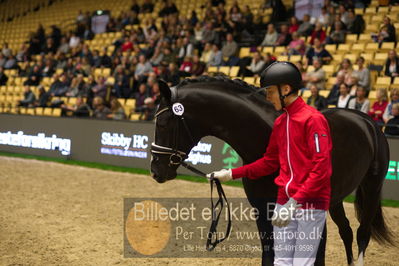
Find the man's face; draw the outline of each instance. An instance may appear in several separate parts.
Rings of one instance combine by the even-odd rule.
[[[266,99],[273,104],[276,110],[278,111],[282,110],[282,108],[279,96],[278,87],[274,85],[269,87],[265,89],[266,95]],[[282,94],[285,95],[284,91],[286,86],[282,86]]]

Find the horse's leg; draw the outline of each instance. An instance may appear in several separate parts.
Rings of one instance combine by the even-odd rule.
[[[324,266],[325,264],[325,252],[327,237],[327,224],[326,222],[323,230],[322,237],[320,241],[317,254],[315,264],[314,262],[314,266]]]
[[[331,207],[330,208],[330,215],[332,219],[337,226],[339,230],[339,233],[344,244],[346,252],[347,260],[348,265],[353,265],[354,262],[353,257],[352,246],[353,238],[353,234],[349,221],[346,216],[343,204],[342,202],[341,202]]]

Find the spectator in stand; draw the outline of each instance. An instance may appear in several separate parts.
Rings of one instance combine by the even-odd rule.
[[[201,76],[204,71],[206,66],[204,62],[201,62],[198,56],[199,55],[194,55],[193,60],[193,62],[191,70],[191,75],[194,77]]]
[[[386,28],[387,36],[381,41],[386,42],[396,42],[396,30],[394,26],[391,22],[391,19],[387,16],[385,16],[383,22],[384,26],[382,26]]]
[[[41,76],[42,76],[40,70],[40,69],[38,65],[36,65],[32,68],[34,69],[29,73],[28,78],[24,83],[24,85],[33,86],[38,86],[40,84]]]
[[[276,46],[286,46],[291,42],[292,38],[288,31],[288,26],[286,24],[282,24],[280,28],[281,31],[275,43]]]
[[[345,42],[345,40],[346,34],[344,29],[343,28],[342,22],[338,21],[334,23],[335,27],[334,31],[330,34],[326,40],[326,43],[331,44],[340,44]]]
[[[180,72],[179,72],[182,77],[187,77],[191,75],[191,71],[193,63],[192,62],[192,58],[190,56],[186,56],[183,61],[179,69]]]
[[[348,26],[348,31],[352,34],[361,34],[364,32],[365,28],[366,27],[365,22],[362,15],[355,15],[355,16],[354,20],[352,24]],[[354,13],[353,9],[350,14],[351,17]]]
[[[319,90],[316,85],[312,84],[310,87],[311,95],[307,100],[307,104],[315,108],[320,111],[327,108],[328,106],[326,98],[322,96],[319,94]]]
[[[369,112],[370,104],[369,100],[366,97],[367,90],[363,87],[358,85],[357,88],[356,93],[356,97],[351,99],[349,102],[348,107],[350,109],[354,109],[362,112],[367,114]]]
[[[166,0],[164,3],[164,6],[159,13],[159,17],[162,17],[172,15],[178,13],[178,10],[175,4],[170,0]]]
[[[238,75],[239,76],[256,76],[260,74],[265,68],[265,62],[262,57],[261,53],[258,51],[256,51],[253,55],[253,57],[249,66],[242,65],[240,68]]]
[[[393,79],[392,80],[399,75],[399,58],[395,50],[390,50],[388,54],[388,57],[385,64],[385,76],[389,76]]]
[[[305,42],[301,39],[299,38],[299,34],[296,32],[295,31],[292,35],[292,40],[287,47],[288,55],[304,55],[306,46],[305,47]]]
[[[276,30],[275,29],[274,25],[271,23],[269,23],[267,27],[267,31],[265,36],[261,44],[261,46],[273,46],[275,45],[278,38],[278,34]]]
[[[169,86],[176,86],[180,81],[180,76],[179,71],[176,64],[175,63],[171,63],[167,66],[162,66],[166,68],[161,72],[160,77],[162,79],[167,82]]]
[[[399,91],[397,88],[393,88],[391,91],[390,96],[391,100],[389,104],[387,106],[384,111],[383,116],[384,123],[386,123],[390,120],[389,119],[393,118],[392,111],[392,106],[397,103],[399,103]]]
[[[312,45],[314,45],[314,40],[317,39],[323,44],[326,38],[326,32],[324,31],[322,23],[318,22],[315,24],[315,28],[311,34],[311,38],[310,43]]]
[[[190,43],[190,39],[187,37],[186,37],[182,39],[182,44],[179,50],[178,55],[178,59],[179,57],[180,62],[184,60],[184,58],[188,56],[191,57],[193,54],[194,47],[192,43]]]
[[[321,60],[323,64],[328,64],[331,62],[332,58],[331,54],[325,49],[318,38],[315,38],[313,46],[309,48],[306,54],[306,65],[312,65],[313,63],[313,59],[315,58]]]
[[[152,13],[154,9],[154,5],[151,0],[144,0],[144,2],[140,9],[140,12],[143,13]]]
[[[126,115],[124,109],[121,104],[117,98],[113,98],[110,103],[111,107],[111,113],[107,115],[108,120],[109,119],[118,120],[122,120],[126,119]]]
[[[347,84],[351,83],[350,82],[350,80],[353,70],[352,64],[349,58],[344,58],[340,65],[339,69],[337,73],[337,75],[342,73],[343,75],[344,73],[345,77],[344,82]]]
[[[124,52],[128,51],[133,50],[133,41],[131,41],[135,38],[132,36],[128,37],[127,35],[124,39],[124,41],[121,47],[122,52]]]
[[[296,16],[292,16],[290,19],[289,33],[292,34],[293,34],[293,33],[298,31],[300,25],[298,20]]]
[[[76,104],[72,106],[64,105],[66,104],[61,105],[64,114],[70,112],[72,112],[72,116],[77,117],[89,117],[90,115],[91,110],[89,106],[85,103],[84,98],[83,98],[80,96],[76,98]]]
[[[153,70],[150,62],[148,62],[144,55],[140,55],[139,58],[139,62],[136,67],[136,69],[134,73],[135,80],[140,83],[146,82],[148,76],[150,72],[153,72]]]
[[[94,95],[94,97],[98,97],[105,98],[105,97],[107,94],[107,87],[105,83],[106,82],[106,78],[102,76],[99,76],[98,75],[96,84],[93,88],[92,86],[92,91]]]
[[[325,27],[329,26],[330,22],[330,15],[327,10],[327,7],[325,6],[324,5],[321,9],[321,13],[317,19],[317,22],[321,24],[324,28]]]
[[[346,83],[349,89],[349,94],[352,96],[356,96],[358,84],[359,79],[356,73],[354,71],[350,76],[350,77]]]
[[[239,60],[239,59],[237,56],[238,48],[238,44],[234,41],[233,36],[230,32],[226,36],[226,41],[223,46],[222,49],[222,57],[228,59],[224,63],[229,66],[234,66],[238,64]]]
[[[93,100],[93,107],[94,111],[93,113],[93,117],[97,119],[107,119],[108,115],[111,114],[111,110],[106,106],[104,105],[104,101],[102,97],[96,96]]]
[[[65,73],[61,75],[60,75],[58,80],[55,81],[51,86],[49,91],[51,94],[51,96],[59,96],[57,97],[65,96],[65,95],[69,88],[69,83],[66,75]]]
[[[392,105],[392,118],[389,119],[386,124],[385,127],[384,133],[389,136],[399,136],[399,104],[397,103]]]
[[[7,58],[4,64],[4,69],[16,69],[18,67],[17,62],[15,58],[12,54],[12,52]]]
[[[371,118],[379,124],[383,124],[384,123],[383,118],[383,114],[388,104],[388,100],[387,93],[386,89],[381,88],[377,90],[376,95],[376,100],[371,108],[368,113]]]
[[[23,43],[16,56],[17,61],[20,62],[24,62],[28,61],[29,57],[28,59],[28,45],[27,47],[26,43]]]
[[[310,22],[310,16],[309,14],[305,14],[303,17],[303,20],[297,31],[298,34],[302,36],[309,36],[311,33],[313,29],[313,25]]]
[[[23,100],[19,100],[19,102],[18,106],[28,107],[32,107],[33,105],[36,100],[36,96],[35,95],[31,90],[29,86],[24,86],[24,98]]]
[[[1,53],[0,54],[0,67],[4,67],[6,60],[7,60],[5,56]]]
[[[149,93],[148,93],[146,84],[145,83],[141,83],[143,84],[140,84],[139,89],[135,96],[136,101],[135,112],[143,113],[145,110],[145,102],[144,104],[145,99],[149,97]]]
[[[355,70],[354,72],[357,76],[359,80],[358,79],[358,84],[365,88],[368,92],[370,89],[370,72],[368,68],[364,66],[365,62],[365,61],[364,57],[359,57],[356,62],[358,66],[358,70]]]
[[[349,102],[353,97],[351,97],[349,93],[349,89],[347,85],[345,83],[341,83],[339,89],[340,95],[338,99],[337,106],[337,108],[348,108]]]
[[[4,86],[6,85],[8,80],[8,76],[4,73],[4,68],[0,66],[0,86]]]
[[[349,13],[346,8],[344,4],[340,4],[339,6],[338,13],[340,16],[340,20],[346,25],[348,25],[349,19],[350,21],[349,14]]]
[[[223,61],[223,56],[221,51],[220,50],[219,46],[217,44],[213,44],[212,47],[212,51],[210,55],[210,60],[209,58],[208,66],[221,66]]]
[[[345,74],[338,74],[336,78],[336,81],[332,88],[331,87],[330,92],[327,98],[327,101],[329,105],[333,105],[337,106],[339,95],[340,97],[340,85],[344,83]]]
[[[138,14],[140,13],[140,7],[137,1],[138,0],[132,0],[132,2],[130,10]]]
[[[12,50],[9,47],[8,43],[6,42],[3,43],[2,52],[1,50],[2,54],[6,57],[8,57],[12,54]]]
[[[76,48],[80,43],[80,38],[73,32],[72,31],[71,36],[69,40],[69,47],[72,49]]]
[[[119,65],[116,69],[113,76],[114,76],[115,83],[114,84],[115,93],[118,98],[125,98],[129,96],[130,92],[129,79],[127,75],[125,73],[124,69],[122,65]]]
[[[78,75],[72,79],[71,83],[65,95],[69,97],[75,97],[82,94],[85,84],[83,79],[83,75],[80,74]]]
[[[208,43],[213,43],[215,41],[216,37],[216,33],[211,22],[207,22],[205,25],[205,27],[203,33],[203,37],[202,42],[203,44]]]
[[[317,59],[313,59],[313,64],[314,70],[307,73],[304,80],[303,81],[306,85],[305,87],[309,89],[311,85],[316,85],[317,88],[321,89],[325,89],[325,82],[326,76],[325,72],[322,68],[322,65],[321,60]]]

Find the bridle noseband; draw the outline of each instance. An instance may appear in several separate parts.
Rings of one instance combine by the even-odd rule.
[[[184,160],[188,158],[188,153],[178,150],[179,130],[180,125],[182,123],[188,136],[190,137],[193,147],[197,144],[194,140],[185,120],[183,115],[184,111],[184,107],[177,100],[177,91],[175,87],[171,87],[171,104],[155,113],[155,118],[167,111],[172,110],[175,118],[177,119],[175,127],[174,143],[172,147],[168,147],[156,144],[155,141],[151,144],[151,154],[156,155],[169,155],[169,167],[175,166],[177,167],[181,165],[199,176],[206,177],[205,173],[186,163]],[[220,181],[212,176],[210,180],[211,194],[212,221],[207,238],[206,247],[208,251],[212,251],[216,246],[218,244],[228,238],[231,230],[231,222],[230,207]],[[226,232],[223,238],[218,238],[217,227],[224,205],[228,206],[227,207],[228,222]],[[216,187],[219,198],[215,204],[212,197],[214,184]],[[218,207],[219,209],[219,213],[215,212]]]

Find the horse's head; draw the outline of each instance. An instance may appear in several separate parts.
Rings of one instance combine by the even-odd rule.
[[[191,149],[195,146],[199,139],[199,138],[194,135],[195,131],[190,129],[189,124],[189,119],[185,119],[186,115],[182,99],[177,99],[177,88],[170,88],[165,82],[161,81],[159,83],[161,95],[161,101],[156,115],[155,132],[155,141],[151,147],[152,158],[151,163],[151,170],[152,176],[157,182],[162,183],[168,180],[174,179],[177,175],[176,171],[182,161],[186,159]]]

